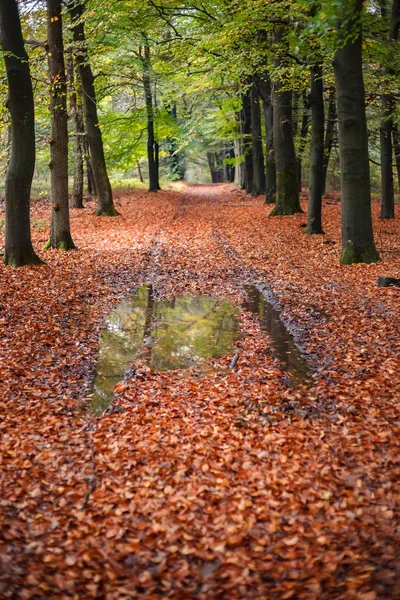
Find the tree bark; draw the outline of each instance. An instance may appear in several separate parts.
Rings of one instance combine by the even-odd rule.
[[[97,113],[97,105],[94,84],[94,78],[88,58],[84,26],[82,19],[84,11],[84,4],[85,0],[80,1],[69,0],[68,4],[68,8],[71,18],[73,36],[76,43],[76,58],[81,79],[83,96],[83,105],[87,137],[90,149],[91,162],[98,199],[96,216],[116,216],[118,215],[113,202],[111,186],[108,176],[105,159],[101,131],[99,125]]]
[[[273,114],[272,91],[271,81],[269,76],[267,73],[260,76],[259,81],[259,87],[261,96],[263,100],[263,106],[266,137],[266,197],[265,204],[273,204],[276,200],[276,173],[274,152],[273,139]]]
[[[342,247],[341,264],[349,264],[359,262],[372,263],[378,260],[379,256],[375,246],[372,227],[370,182],[364,84],[362,69],[362,48],[361,15],[363,2],[359,0],[344,0],[342,11],[342,21],[338,24],[339,38],[339,48],[335,53],[334,63],[337,97],[340,160],[341,166],[342,220]]]
[[[381,103],[382,105],[382,114],[380,130],[381,160],[381,170],[382,190],[381,211],[380,215],[381,219],[395,218],[394,203],[394,193],[393,170],[392,159],[393,161],[393,140],[394,116],[396,103],[395,96],[391,93],[382,95]],[[391,14],[391,22],[389,36],[389,42],[397,41],[399,37],[400,15],[400,0],[393,0]],[[387,17],[386,1],[381,4],[381,11],[382,17]],[[388,60],[389,67],[384,71],[390,75],[394,75],[395,71]]]
[[[273,99],[274,121],[273,135],[276,170],[276,204],[270,216],[281,215],[292,215],[298,212],[302,212],[299,199],[296,158],[293,138],[292,123],[292,92],[288,91],[281,91],[279,82],[274,86]]]
[[[67,250],[75,248],[70,231],[68,187],[68,138],[66,97],[67,93],[62,27],[61,0],[46,0],[47,12],[47,52],[50,83],[50,104],[51,126],[50,155],[50,167],[51,189],[50,193],[52,208],[49,246],[53,248]]]
[[[7,104],[11,117],[11,154],[7,172],[5,190],[5,209],[6,213],[5,236],[5,251],[4,260],[5,264],[17,267],[29,264],[38,264],[42,262],[33,250],[30,232],[30,194],[35,162],[34,101],[28,59],[23,40],[17,4],[15,0],[0,0],[0,39],[4,56],[8,85],[8,99]]]
[[[324,145],[323,168],[323,195],[325,195],[328,167],[335,136],[335,128],[337,119],[336,102],[336,95],[335,90],[333,87],[329,93],[326,127]]]
[[[309,234],[319,234],[323,233],[322,226],[322,208],[323,178],[324,136],[324,112],[323,89],[322,64],[315,64],[311,70],[311,128],[309,190],[308,213],[308,220],[305,232]]]
[[[243,188],[244,186],[244,162],[242,161],[243,153],[243,142],[241,138],[234,139],[234,152],[236,164],[235,165],[235,174],[234,183],[239,186]]]
[[[80,209],[84,208],[83,201],[84,176],[83,153],[83,146],[84,130],[81,99],[81,94],[77,93],[76,87],[78,81],[75,77],[73,58],[70,56],[68,60],[68,72],[70,99],[69,105],[70,107],[70,116],[72,124],[72,134],[73,156],[74,167],[73,178],[73,187],[71,199],[71,207]]]
[[[309,107],[308,102],[307,95],[305,92],[302,97],[302,105],[303,109],[301,122],[300,137],[298,146],[298,150],[296,158],[297,166],[297,177],[299,190],[300,194],[302,190],[302,161],[307,142],[308,133],[310,124]]]
[[[253,176],[252,195],[256,197],[266,192],[266,180],[262,142],[261,118],[260,99],[260,94],[256,84],[256,78],[253,78],[250,92],[251,112],[252,153],[253,169]]]
[[[244,188],[247,193],[252,193],[253,185],[253,171],[252,138],[251,110],[250,89],[246,89],[242,94],[241,126],[241,130],[243,142],[244,160]]]
[[[394,210],[394,196],[393,159],[393,146],[392,135],[394,123],[394,116],[395,104],[394,97],[390,94],[383,94],[381,101],[381,108],[380,139],[381,180],[382,191],[380,219],[391,219],[395,217]]]
[[[223,162],[222,158],[220,154],[216,152],[207,152],[207,158],[210,170],[211,177],[212,183],[222,183],[224,180],[224,173]]]
[[[157,166],[155,151],[154,117],[150,72],[150,49],[146,42],[143,51],[143,55],[141,55],[143,72],[142,76],[147,118],[147,149],[149,178],[149,192],[157,192],[159,188]]]
[[[398,128],[399,127],[395,126],[392,131],[393,137],[393,144],[395,156],[395,160],[397,173],[399,190],[400,190],[400,137],[398,132]]]

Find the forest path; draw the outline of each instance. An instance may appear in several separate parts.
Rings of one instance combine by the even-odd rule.
[[[1,266],[3,288],[1,317],[0,363],[2,474],[0,557],[0,595],[5,598],[102,598],[247,599],[357,599],[400,598],[399,545],[399,479],[400,312],[397,289],[380,290],[373,283],[379,274],[398,275],[399,220],[381,225],[382,239],[388,250],[383,265],[339,267],[339,206],[324,205],[325,236],[303,236],[304,215],[270,219],[261,199],[247,198],[230,186],[185,186],[184,190],[150,194],[134,191],[116,193],[119,218],[95,218],[91,208],[72,211],[72,230],[79,252],[47,252],[47,266],[14,270]],[[144,283],[152,283],[160,299],[187,294],[206,294],[226,298],[240,309],[244,283],[266,283],[283,310],[286,321],[297,323],[306,349],[319,370],[312,387],[290,387],[255,316],[240,310],[241,337],[231,354],[187,370],[154,372],[140,365],[119,388],[111,411],[97,417],[86,412],[85,383],[98,349],[100,327],[109,309]],[[43,201],[33,206],[35,218],[48,219],[49,207]],[[40,249],[45,233],[34,230],[34,244]],[[236,370],[228,369],[234,353],[239,354]]]

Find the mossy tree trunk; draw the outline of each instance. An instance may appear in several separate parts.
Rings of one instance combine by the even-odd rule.
[[[342,221],[342,249],[341,262],[346,265],[358,262],[371,263],[377,261],[379,256],[375,246],[372,227],[370,181],[365,103],[365,94],[362,69],[362,47],[361,14],[364,2],[358,0],[344,0],[342,7],[341,21],[338,25],[339,37],[339,46],[334,59],[334,64],[337,98],[340,161],[341,167]]]
[[[50,193],[52,208],[51,218],[50,245],[53,248],[66,250],[75,248],[70,231],[68,187],[68,148],[67,109],[66,104],[67,88],[64,58],[64,53],[62,27],[61,0],[46,0],[47,12],[47,52],[50,83],[50,104],[51,126],[50,155],[50,164],[51,188]]]
[[[258,86],[259,84],[260,93],[263,100],[263,107],[266,138],[266,197],[265,204],[271,204],[275,203],[276,197],[276,173],[274,152],[273,139],[273,114],[272,91],[271,81],[268,72],[260,76]]]
[[[30,194],[35,162],[34,101],[28,59],[24,46],[17,4],[15,0],[0,0],[0,40],[3,51],[8,84],[8,99],[7,104],[11,117],[11,154],[6,175],[5,198],[6,219],[5,230],[5,251],[4,260],[5,264],[17,267],[29,264],[38,264],[42,262],[33,250],[30,232]]]
[[[257,79],[254,76],[250,91],[251,119],[252,149],[253,175],[252,195],[255,197],[266,193],[266,179],[264,163],[264,158],[262,140],[260,93],[256,83]]]
[[[76,44],[76,58],[81,79],[83,107],[84,112],[86,132],[90,150],[91,164],[98,198],[96,216],[118,216],[113,202],[112,191],[106,167],[102,137],[97,114],[97,104],[94,83],[94,78],[88,57],[83,19],[84,9],[84,0],[69,0],[68,7],[71,16],[73,36]]]
[[[323,88],[323,73],[321,64],[315,64],[311,70],[311,92],[310,96],[311,108],[311,128],[309,190],[308,213],[308,220],[305,232],[309,234],[319,234],[323,233],[322,226],[322,197],[324,181],[323,165],[324,149],[324,111]]]
[[[323,195],[325,195],[327,175],[331,153],[335,140],[335,132],[337,120],[336,99],[336,93],[334,88],[329,89],[326,127],[324,144],[323,167]]]
[[[300,204],[297,177],[297,168],[292,126],[292,92],[281,90],[281,85],[277,82],[274,87],[273,98],[274,121],[273,134],[276,171],[276,204],[270,216],[281,215],[292,215],[298,212],[302,212]]]
[[[73,187],[71,199],[71,207],[80,209],[84,208],[83,201],[84,176],[83,147],[84,130],[81,97],[76,88],[79,81],[75,76],[74,62],[71,55],[68,60],[69,99],[70,115],[72,126],[72,135],[73,157],[74,168],[73,175]]]

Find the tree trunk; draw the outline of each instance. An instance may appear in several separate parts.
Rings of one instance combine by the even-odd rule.
[[[52,208],[50,238],[47,246],[57,249],[69,250],[75,248],[70,231],[68,187],[68,138],[66,97],[67,93],[62,27],[61,0],[46,0],[47,12],[47,47],[48,67],[50,82],[50,104],[51,126],[50,155],[50,169],[51,187],[50,194]]]
[[[144,47],[143,55],[141,55],[143,71],[142,75],[146,109],[147,121],[147,149],[149,178],[149,192],[157,192],[159,188],[158,181],[157,166],[155,152],[154,117],[150,73],[150,49],[147,43]]]
[[[183,157],[182,153],[178,151],[179,145],[178,141],[173,137],[168,137],[166,141],[167,143],[167,148],[169,155],[169,168],[170,174],[173,179],[181,181],[184,179],[185,171],[185,166]],[[178,124],[176,101],[171,103],[167,103],[165,107],[169,114],[177,125]]]
[[[98,199],[96,216],[117,216],[118,214],[113,203],[112,192],[105,161],[101,130],[99,126],[97,111],[97,105],[94,84],[94,78],[88,58],[84,28],[84,24],[82,18],[84,11],[84,0],[81,1],[69,0],[68,7],[71,17],[73,35],[76,46],[76,58],[81,79],[83,96],[83,105],[87,137],[90,150],[91,162]]]
[[[263,100],[264,119],[266,134],[266,198],[265,203],[270,204],[275,203],[276,197],[276,173],[273,142],[273,109],[272,96],[271,81],[268,73],[260,76],[259,83],[260,94]]]
[[[84,132],[83,140],[83,155],[86,168],[87,191],[90,196],[97,196],[97,191],[92,168],[90,155],[90,151],[89,144],[86,132]],[[83,121],[84,129],[85,125]]]
[[[71,200],[71,207],[80,209],[84,208],[83,201],[84,173],[83,156],[83,144],[84,130],[82,110],[82,106],[80,101],[81,95],[76,92],[77,81],[75,77],[73,60],[71,55],[68,60],[68,74],[70,93],[70,116],[72,124],[73,161],[74,162],[73,185]]]
[[[292,92],[288,91],[280,91],[280,84],[276,83],[274,87],[273,98],[274,121],[273,134],[276,171],[276,204],[270,216],[281,215],[292,215],[298,212],[302,212],[299,200],[298,184],[297,179],[297,169],[292,127]]]
[[[222,158],[220,154],[216,152],[207,152],[207,158],[210,170],[211,177],[212,183],[222,183],[224,180],[224,170],[223,165]]]
[[[251,193],[253,188],[253,166],[252,143],[251,144],[252,136],[251,111],[250,89],[246,89],[242,94],[241,126],[242,137],[243,141],[244,159],[244,187],[247,193]]]
[[[255,81],[254,77],[250,91],[251,113],[252,152],[253,170],[253,178],[252,195],[256,197],[266,192],[266,180],[262,142],[261,118],[260,101],[260,94]]]
[[[394,188],[393,167],[392,163],[393,159],[393,144],[392,140],[393,124],[393,120],[395,105],[394,99],[391,94],[382,96],[382,117],[380,127],[380,148],[381,170],[381,179],[382,191],[380,219],[391,219],[395,217],[394,210]]]
[[[334,141],[335,133],[335,127],[337,119],[336,102],[336,95],[335,90],[336,89],[332,88],[329,93],[328,108],[327,112],[328,114],[326,124],[326,128],[324,144],[323,169],[323,195],[325,194],[326,188],[326,184],[329,162]]]
[[[138,177],[141,183],[145,182],[144,181],[142,173],[139,159],[138,158],[136,162],[137,168]]]
[[[396,166],[398,181],[399,191],[400,189],[400,137],[398,132],[398,128],[399,127],[395,126],[392,131],[393,137],[393,145],[394,149]]]
[[[234,183],[240,187],[244,187],[244,163],[241,159],[243,156],[243,144],[242,139],[234,139],[234,152],[236,164],[235,165],[235,174]]]
[[[35,159],[34,104],[28,58],[24,45],[16,0],[0,0],[0,28],[1,44],[4,56],[8,85],[8,99],[7,104],[11,117],[11,155],[7,171],[5,190],[5,209],[6,213],[5,236],[5,253],[4,260],[5,264],[17,267],[29,264],[38,264],[42,262],[33,250],[30,232],[30,191],[34,171]]]
[[[394,204],[394,196],[393,167],[392,163],[393,157],[393,139],[394,117],[396,102],[395,98],[393,94],[384,94],[382,97],[382,115],[380,131],[381,153],[381,168],[382,190],[381,212],[380,217],[384,219],[395,217]],[[400,16],[400,0],[393,0],[391,15],[391,23],[389,35],[389,41],[395,42],[399,39]],[[382,17],[387,17],[386,3],[381,3],[381,10]],[[395,70],[390,66],[386,70],[386,74],[395,75]],[[391,57],[394,61],[396,57]],[[390,65],[390,60],[387,62]]]
[[[299,191],[301,194],[302,186],[302,161],[307,141],[308,134],[310,122],[309,109],[308,101],[306,93],[304,93],[302,99],[303,99],[302,106],[303,108],[301,124],[300,137],[296,159],[297,163],[297,176]]]
[[[341,264],[350,264],[358,262],[371,263],[378,260],[379,256],[374,243],[372,226],[368,144],[365,104],[365,94],[362,70],[362,50],[361,15],[363,3],[358,0],[344,0],[342,20],[338,26],[340,46],[335,55],[334,64],[337,98],[340,161],[341,169],[342,217],[342,247]]]
[[[308,213],[308,222],[305,232],[311,234],[319,234],[323,233],[322,226],[322,208],[323,174],[324,140],[324,112],[323,89],[322,66],[319,63],[311,68],[311,128],[309,190]]]

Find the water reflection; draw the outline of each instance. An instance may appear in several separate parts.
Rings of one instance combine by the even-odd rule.
[[[247,297],[243,305],[245,309],[260,317],[262,327],[269,333],[272,339],[274,352],[276,356],[284,365],[296,385],[304,383],[311,379],[312,372],[310,367],[295,344],[288,331],[280,318],[280,313],[269,303],[254,285],[245,286]]]
[[[152,370],[164,371],[192,366],[204,358],[217,357],[229,353],[238,333],[237,310],[223,300],[207,296],[188,296],[178,297],[172,300],[158,301],[154,299],[151,287],[146,285],[139,288],[134,296],[124,300],[110,313],[101,336],[99,358],[96,369],[92,407],[96,412],[102,412],[109,404],[113,396],[114,386],[120,381],[132,362],[146,363]]]

